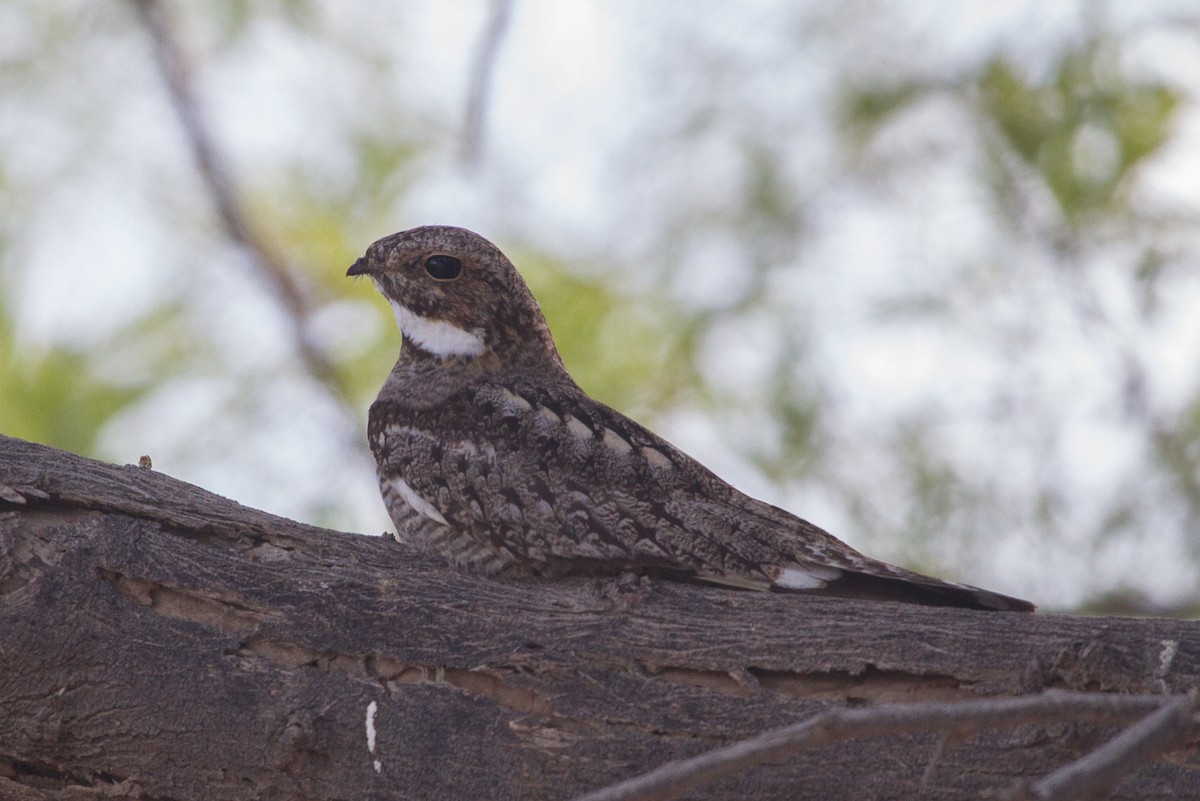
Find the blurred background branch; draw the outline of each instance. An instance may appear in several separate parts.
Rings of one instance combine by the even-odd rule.
[[[480,36],[471,70],[460,145],[460,161],[467,170],[474,170],[482,157],[485,137],[486,115],[490,88],[497,57],[512,11],[512,0],[491,0],[489,16]]]
[[[256,230],[253,222],[240,202],[232,172],[225,157],[216,143],[209,124],[194,90],[185,57],[165,9],[159,0],[130,0],[153,43],[157,67],[168,90],[173,107],[190,146],[196,165],[210,194],[224,231],[231,241],[246,251],[248,262],[271,290],[286,313],[297,353],[314,379],[324,384],[335,397],[343,398],[346,392],[333,365],[316,342],[310,331],[314,305],[310,298],[312,291],[298,272]]]

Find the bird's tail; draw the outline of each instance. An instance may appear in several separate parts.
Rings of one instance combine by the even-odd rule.
[[[816,592],[835,596],[914,603],[925,605],[999,611],[1034,612],[1037,606],[1028,601],[977,587],[945,581],[892,567],[895,575],[883,575],[842,569],[839,577],[828,581]]]

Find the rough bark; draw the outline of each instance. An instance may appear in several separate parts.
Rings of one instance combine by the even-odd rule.
[[[1200,623],[1182,621],[994,613],[735,591],[661,582],[579,579],[511,583],[460,574],[386,539],[318,529],[247,508],[149,469],[114,466],[0,436],[0,799],[566,799],[656,766],[838,706],[914,700],[976,699],[1059,688],[1133,694],[1181,693],[1197,686],[1200,673]],[[1054,769],[1114,735],[1116,727],[1068,722],[989,732],[946,742],[937,735],[895,736],[825,746],[693,792],[693,798],[868,799],[973,798]],[[1115,798],[1197,797],[1200,792],[1200,750],[1194,742],[1139,769],[1116,787]]]

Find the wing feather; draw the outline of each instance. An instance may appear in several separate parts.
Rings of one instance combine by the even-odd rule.
[[[431,411],[404,409],[378,400],[371,410],[372,443],[382,468],[401,478],[407,487],[457,534],[455,543],[467,539],[499,564],[521,563],[539,572],[613,572],[633,568],[671,572],[708,582],[745,588],[810,591],[990,608],[1031,608],[1023,601],[917,574],[864,556],[811,523],[737,491],[674,446],[618,412],[589,399],[573,384],[553,387],[483,384],[468,388]]]

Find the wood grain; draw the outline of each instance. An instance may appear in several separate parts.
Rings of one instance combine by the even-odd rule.
[[[646,580],[574,579],[506,582],[462,574],[385,539],[318,529],[260,512],[145,468],[112,465],[0,436],[0,799],[289,799],[564,799],[680,758],[833,708],[887,702],[1007,696],[1053,688],[1138,694],[1181,693],[1200,684],[1200,624],[1190,621],[996,613],[745,592]],[[688,797],[769,799],[974,798],[1050,772],[1110,738],[1117,727],[1066,722],[980,734],[941,746],[937,735],[899,736],[822,747],[782,764],[756,768]],[[1200,796],[1200,750],[1194,745],[1143,767],[1118,785],[1114,798],[1175,798]],[[373,709],[374,751],[368,750],[367,709]]]

